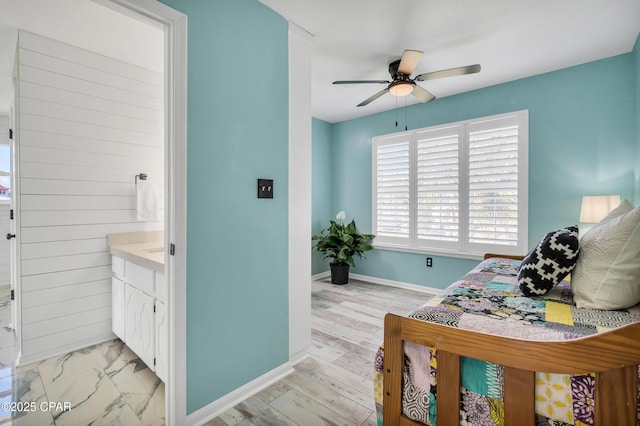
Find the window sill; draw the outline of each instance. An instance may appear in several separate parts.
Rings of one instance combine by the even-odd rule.
[[[392,251],[412,253],[433,255],[457,258],[479,260],[483,260],[484,256],[484,253],[475,253],[454,251],[450,250],[409,247],[390,244],[375,244],[374,242],[373,247],[376,249],[388,251]]]

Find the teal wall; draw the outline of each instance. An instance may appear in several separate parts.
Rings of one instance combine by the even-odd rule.
[[[629,198],[634,196],[634,174],[638,169],[635,161],[637,138],[635,131],[634,64],[638,52],[611,58],[437,100],[407,108],[407,128],[412,129],[520,110],[529,109],[529,246],[534,245],[549,229],[575,224],[578,220],[582,195],[618,193]],[[395,111],[389,111],[332,125],[332,206],[338,210],[345,210],[355,219],[364,233],[372,230],[371,152],[371,138],[378,135],[393,133],[404,129],[404,113],[400,114],[400,128],[395,128]],[[367,259],[357,262],[353,272],[376,277],[440,288],[444,288],[478,262],[473,260],[434,256],[433,268],[425,268],[425,255],[380,250],[367,253]]]
[[[332,150],[332,138],[331,134],[332,128],[331,124],[313,117],[312,124],[312,235],[320,234],[321,230],[327,228],[329,223],[327,218],[333,218],[339,210],[335,210],[332,204],[332,187],[333,181],[331,172]],[[329,261],[323,259],[321,254],[314,250],[312,252],[312,274],[316,274],[329,270]]]
[[[187,412],[191,413],[288,361],[288,24],[284,19],[255,0],[161,0],[188,16],[188,84],[187,215]],[[257,199],[257,178],[274,178],[274,199]]]

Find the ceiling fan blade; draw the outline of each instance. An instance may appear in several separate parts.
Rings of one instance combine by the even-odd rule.
[[[365,106],[377,99],[390,91],[386,88],[378,92],[364,101],[357,105],[358,107]]]
[[[423,55],[423,51],[411,50],[404,50],[400,63],[398,67],[398,72],[407,75],[411,75]]]
[[[416,84],[412,93],[412,95],[422,102],[426,103],[436,98],[435,97],[435,96],[428,91],[422,87]]]
[[[480,72],[481,68],[480,64],[471,65],[460,67],[437,71],[422,74],[415,77],[414,81],[423,81],[430,80],[447,77],[476,73]]]
[[[385,80],[346,80],[342,81],[335,81],[331,84],[369,84],[373,83],[382,84],[386,84],[390,83],[389,81]]]

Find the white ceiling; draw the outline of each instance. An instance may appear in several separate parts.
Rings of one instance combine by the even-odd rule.
[[[103,0],[0,0],[0,114],[8,115],[11,90],[13,61],[16,44],[16,28],[29,31],[130,63],[160,72],[163,72],[163,48],[164,38],[162,29],[137,20],[99,4]]]
[[[424,54],[414,74],[478,63],[482,65],[481,73],[418,83],[439,98],[596,60],[631,51],[640,30],[640,0],[339,0],[259,0],[315,37],[315,46],[312,65],[312,115],[329,122],[336,122],[391,109],[396,106],[396,98],[388,94],[366,106],[357,108],[357,104],[386,86],[377,84],[332,86],[333,80],[375,79],[389,80],[388,63],[400,57],[404,49],[423,50]],[[409,104],[418,102],[412,97],[408,96]],[[404,106],[404,98],[398,103]]]
[[[388,79],[387,64],[400,57],[404,49],[417,49],[425,52],[414,74],[478,63],[482,65],[481,73],[419,83],[439,98],[595,60],[631,51],[640,30],[640,0],[305,0],[259,0],[287,19],[311,33],[315,39],[312,67],[312,115],[332,123],[395,108],[397,99],[387,94],[365,107],[356,108],[357,104],[385,87],[381,85],[332,85],[331,81],[349,79]],[[97,4],[105,0],[0,0],[0,114],[7,111],[15,33],[5,27],[21,28],[151,69],[162,71],[162,31]],[[418,101],[408,96],[409,105]]]

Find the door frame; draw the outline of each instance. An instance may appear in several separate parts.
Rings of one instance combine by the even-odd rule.
[[[19,109],[18,77],[16,73],[17,59],[14,59],[14,73],[12,77],[13,90],[12,95],[12,100],[10,108],[9,125],[12,130],[12,136],[10,142],[10,157],[11,165],[10,169],[11,177],[11,194],[10,209],[14,213],[10,220],[10,233],[15,234],[10,243],[10,272],[11,290],[14,295],[11,301],[11,311],[12,325],[15,335],[15,342],[16,348],[15,361],[18,362],[21,356],[22,350],[22,339],[21,335],[22,331],[21,320],[21,283],[20,279],[21,275],[21,263],[20,254],[18,249],[17,242],[20,237],[19,213],[19,152],[18,148],[19,132],[19,118],[16,113]],[[16,38],[16,53],[17,51],[17,36]]]
[[[167,425],[183,425],[187,423],[186,384],[186,221],[187,208],[186,204],[187,178],[186,174],[187,150],[187,16],[155,0],[92,0],[98,3],[134,18],[162,28],[165,34],[164,53],[165,113],[165,272],[169,289],[168,298],[169,357],[168,362],[168,377],[165,386],[165,420]],[[174,254],[170,255],[168,247],[175,247]]]

